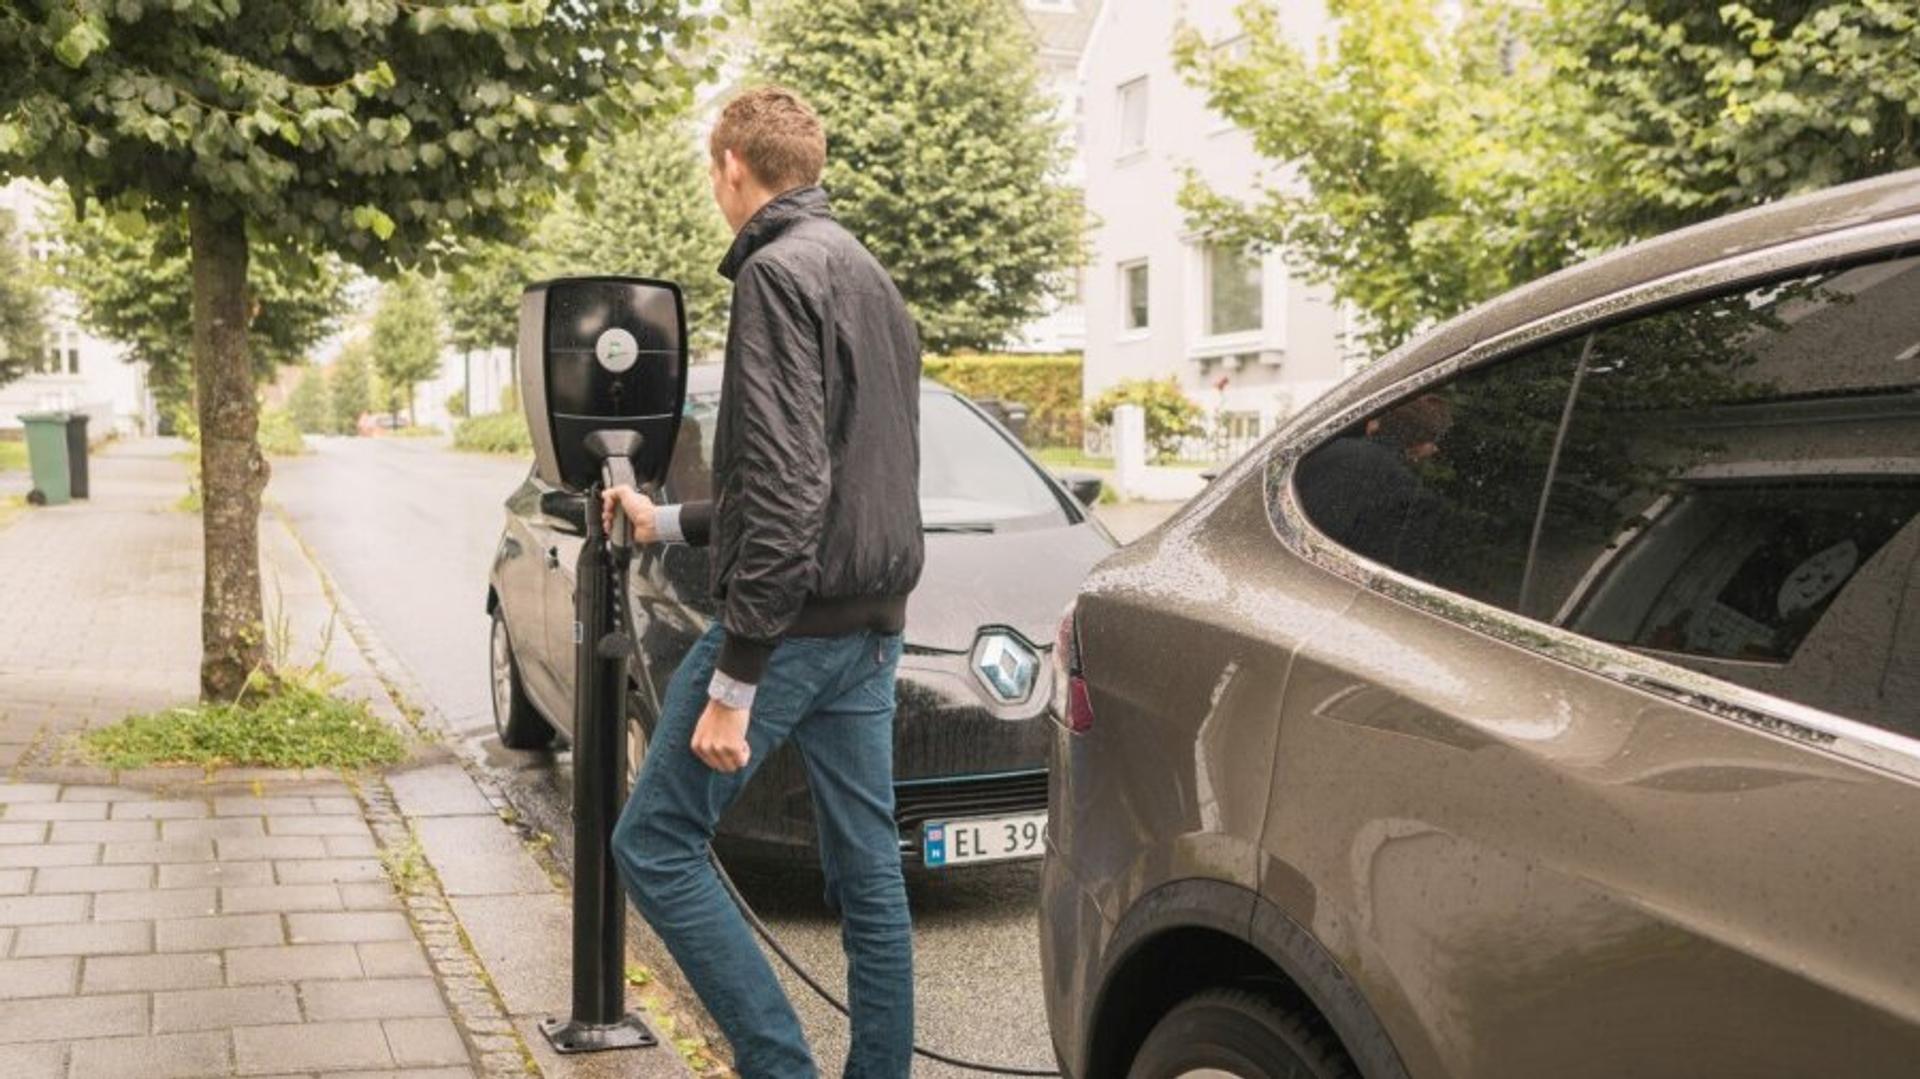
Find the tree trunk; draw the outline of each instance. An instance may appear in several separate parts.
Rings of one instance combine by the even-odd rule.
[[[240,695],[252,670],[267,670],[257,519],[270,468],[257,442],[258,407],[247,333],[246,286],[249,256],[245,222],[237,213],[202,195],[188,207],[191,242],[193,346],[200,443],[204,563],[201,692],[203,700],[234,700]]]
[[[407,389],[407,409],[409,420],[409,428],[417,426],[417,418],[415,406],[415,386],[409,382]]]

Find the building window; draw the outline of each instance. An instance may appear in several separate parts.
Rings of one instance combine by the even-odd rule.
[[[1120,123],[1120,135],[1118,152],[1123,155],[1142,150],[1147,145],[1148,85],[1147,79],[1143,76],[1122,84],[1118,87],[1118,100]]]
[[[1229,247],[1214,246],[1207,248],[1204,279],[1207,333],[1212,337],[1261,330],[1264,290],[1262,262],[1259,254]]]
[[[67,350],[67,373],[71,375],[79,375],[80,353],[79,348],[70,346]]]
[[[1121,266],[1122,329],[1128,331],[1143,331],[1148,329],[1150,321],[1149,296],[1149,264],[1143,260]]]

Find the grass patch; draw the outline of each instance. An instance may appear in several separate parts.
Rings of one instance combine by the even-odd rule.
[[[28,466],[28,451],[24,441],[0,440],[0,472],[25,470]]]
[[[1111,470],[1115,466],[1112,458],[1090,456],[1078,447],[1063,446],[1041,447],[1030,451],[1037,460],[1051,467],[1094,469],[1099,470]]]
[[[397,846],[383,849],[379,853],[378,858],[396,891],[403,895],[419,894],[427,890],[433,878],[432,872],[417,837],[410,836],[405,842]]]
[[[108,767],[129,768],[185,763],[206,766],[258,766],[278,768],[328,767],[350,769],[397,762],[407,751],[399,735],[370,711],[366,702],[335,697],[339,677],[315,668],[284,672],[275,680],[256,675],[237,702],[192,705],[128,717],[113,725],[85,732],[80,746],[90,758]]]
[[[524,415],[519,412],[503,412],[477,416],[461,421],[454,433],[453,446],[457,451],[521,455],[532,454],[531,438]]]
[[[440,436],[443,432],[436,426],[423,424],[400,427],[387,432],[390,436],[405,438],[430,438]]]

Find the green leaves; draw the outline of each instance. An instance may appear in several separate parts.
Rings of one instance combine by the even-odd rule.
[[[1190,181],[1181,199],[1195,228],[1224,242],[1286,247],[1299,266],[1365,315],[1363,335],[1379,352],[1480,300],[1607,248],[1760,202],[1920,163],[1912,118],[1920,115],[1920,23],[1911,4],[1885,0],[1834,0],[1808,5],[1725,3],[1715,8],[1674,0],[1476,0],[1444,22],[1432,0],[1348,0],[1339,7],[1336,46],[1312,57],[1282,34],[1282,13],[1267,4],[1246,4],[1238,13],[1250,44],[1241,58],[1219,57],[1192,31],[1176,41],[1176,61],[1215,109],[1247,131],[1264,158],[1289,165],[1304,185],[1261,187],[1251,198],[1229,198]]]
[[[1008,0],[943,0],[939,3],[881,3],[874,0],[782,0],[763,11],[755,67],[759,76],[797,88],[823,116],[830,147],[825,180],[839,218],[874,251],[903,291],[928,350],[992,349],[1041,311],[1080,259],[1084,223],[1078,198],[1065,182],[1067,144],[1038,78],[1035,44],[1018,5]]]
[[[26,372],[30,363],[40,357],[45,338],[46,300],[37,275],[22,253],[23,246],[15,232],[15,223],[11,212],[0,210],[0,386]]]
[[[96,16],[89,15],[80,18],[54,43],[53,52],[56,59],[69,68],[80,68],[92,56],[110,43],[103,21]]]
[[[369,205],[363,205],[354,208],[352,212],[352,220],[355,227],[372,233],[383,242],[392,238],[396,227],[393,218],[377,207]]]
[[[371,335],[374,366],[390,396],[385,403],[390,411],[403,399],[411,406],[413,385],[438,373],[441,356],[442,324],[434,294],[425,280],[416,274],[405,274],[385,286],[374,318]]]
[[[77,193],[136,191],[161,209],[177,209],[196,193],[210,193],[243,217],[255,240],[337,252],[381,273],[427,258],[451,229],[501,239],[518,232],[553,165],[685,101],[691,79],[714,64],[702,49],[707,17],[653,0],[570,0],[563,19],[543,1],[396,5],[389,0],[162,0],[86,0],[71,4],[13,5],[0,31],[0,172],[66,183]]]

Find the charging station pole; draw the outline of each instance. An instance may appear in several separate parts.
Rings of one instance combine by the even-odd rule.
[[[579,499],[579,530],[584,540],[575,568],[573,747],[574,868],[571,1012],[566,1018],[548,1018],[539,1025],[556,1053],[570,1054],[656,1045],[656,1038],[625,1003],[625,899],[613,857],[612,834],[620,811],[627,757],[628,662],[633,649],[625,612],[625,573],[633,548],[630,522],[620,513],[609,531],[602,524],[602,491],[662,481],[685,405],[688,354],[684,296],[674,282],[596,274],[531,283],[522,293],[519,323],[520,388],[533,449],[534,474],[545,487],[542,511],[574,521],[573,499]],[[568,503],[549,511],[544,508],[550,494]]]
[[[575,853],[572,1010],[568,1020],[546,1019],[540,1027],[556,1052],[567,1054],[652,1046],[657,1041],[640,1017],[626,1009],[624,967],[625,904],[612,854],[611,841],[625,769],[624,714],[628,648],[624,626],[614,626],[616,571],[620,569],[601,524],[601,485],[587,491],[585,539],[576,565],[575,600],[574,832]],[[633,483],[633,474],[626,446],[597,432],[588,445],[601,457],[607,481]],[[629,546],[628,523],[621,517],[612,545],[623,559]]]

